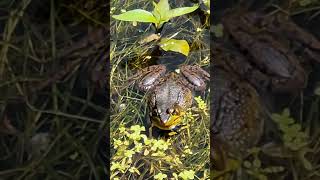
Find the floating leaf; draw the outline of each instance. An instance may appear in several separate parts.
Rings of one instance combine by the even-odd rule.
[[[112,17],[119,20],[125,21],[129,21],[146,22],[157,23],[157,20],[152,13],[149,12],[141,9],[136,9],[134,10],[128,11],[124,13],[117,15],[113,15]]]
[[[172,51],[184,54],[186,56],[188,56],[189,52],[189,45],[187,41],[185,40],[178,40],[174,39],[162,38],[159,44],[162,49],[166,51]]]

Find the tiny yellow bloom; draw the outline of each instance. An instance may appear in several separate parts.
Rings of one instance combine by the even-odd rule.
[[[145,156],[147,156],[149,153],[150,152],[146,149],[145,148],[144,155]]]
[[[133,155],[136,153],[132,150],[126,150],[124,154],[126,156],[124,157],[132,158],[132,154]]]
[[[129,172],[133,173],[137,173],[139,176],[140,174],[139,170],[135,167],[131,167],[129,170]]]
[[[142,148],[143,148],[142,143],[138,143],[136,144],[134,150],[135,148],[135,152],[141,152]]]
[[[113,138],[114,144],[113,145],[115,149],[116,149],[122,145],[122,141],[117,139]]]
[[[111,165],[110,170],[112,171],[118,169],[122,168],[121,167],[121,164],[118,162],[112,162]]]
[[[184,153],[189,154],[193,154],[191,150],[188,148],[184,150]]]
[[[122,126],[122,127],[119,128],[119,132],[122,133],[126,131],[126,128]]]
[[[133,125],[135,126],[131,126],[130,129],[131,130],[135,132],[140,133],[141,131],[145,131],[145,127],[138,125]]]
[[[167,176],[167,175],[160,172],[159,174],[158,172],[158,174],[154,176],[154,179],[158,180],[162,180],[168,177]]]
[[[189,170],[188,172],[188,170],[184,170],[184,171],[179,173],[179,177],[180,177],[184,180],[193,180],[195,175],[195,172],[193,170]]]

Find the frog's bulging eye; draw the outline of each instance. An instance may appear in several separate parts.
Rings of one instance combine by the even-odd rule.
[[[173,114],[174,113],[174,109],[170,108],[168,109],[167,110],[168,115],[169,114]]]
[[[177,108],[169,108],[171,109],[167,109],[167,113],[171,115],[179,115],[180,113],[179,109]]]
[[[175,115],[179,115],[180,114],[180,110],[177,108],[175,109],[174,110],[173,114]]]

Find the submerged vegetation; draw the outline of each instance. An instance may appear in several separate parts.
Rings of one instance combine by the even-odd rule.
[[[90,0],[71,1],[51,0],[22,0],[18,1],[4,0],[0,2],[0,72],[0,179],[34,179],[105,179],[108,169],[104,161],[108,158],[106,149],[108,141],[106,137],[109,116],[106,105],[107,98],[105,86],[106,76],[104,69],[106,62],[106,34],[103,33],[98,42],[94,40],[87,41],[93,35],[98,35],[96,29],[104,29],[108,25],[105,13],[107,6],[106,2],[100,3]]]

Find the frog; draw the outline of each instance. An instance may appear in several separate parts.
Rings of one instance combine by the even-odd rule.
[[[198,91],[204,91],[206,88],[206,83],[210,78],[210,74],[204,70],[198,65],[180,65],[180,73],[172,72],[166,73],[167,69],[165,65],[152,65],[137,72],[132,78],[135,79],[135,85],[137,89],[145,93],[146,93],[148,108],[148,121],[151,121],[151,126],[149,130],[149,134],[153,127],[157,127],[158,129],[170,131],[178,128],[183,116],[187,110],[187,109],[191,107],[193,102],[193,92]]]
[[[236,12],[226,13],[222,19],[222,23],[224,27],[225,38],[232,41],[246,57],[242,63],[246,65],[242,67],[251,67],[255,72],[259,72],[268,80],[262,79],[260,80],[268,83],[263,85],[275,93],[281,93],[301,91],[306,85],[308,74],[303,64],[306,64],[300,56],[296,49],[299,49],[300,46],[296,47],[291,47],[296,44],[300,44],[305,47],[303,51],[308,55],[313,62],[319,62],[319,58],[320,42],[311,34],[305,31],[294,23],[290,18],[285,18],[277,13],[271,15],[255,12],[244,12],[240,11]],[[257,81],[257,79],[253,80],[249,78],[258,78],[255,76],[247,76],[247,81]],[[244,71],[240,65],[239,67],[233,68],[239,71]]]
[[[305,65],[309,63],[318,63],[320,58],[317,58],[320,45],[318,40],[311,34],[296,25],[293,21],[278,13],[267,15],[263,13],[243,11],[231,12],[226,13],[222,19],[222,23],[224,27],[224,37],[217,40],[212,45],[212,53],[214,58],[213,65],[213,91],[211,123],[211,140],[213,146],[211,154],[211,159],[215,170],[225,172],[230,170],[230,159],[236,159],[241,161],[249,156],[248,149],[256,147],[259,143],[264,132],[265,125],[268,118],[266,104],[262,99],[265,92],[274,94],[278,93],[299,92],[305,87],[308,79],[308,72]],[[302,53],[295,50],[304,45]],[[304,62],[302,57],[308,56],[308,63]],[[300,46],[295,47],[298,43]]]
[[[232,165],[230,165],[231,160],[236,160],[240,162],[248,156],[249,154],[248,150],[256,146],[262,136],[266,118],[264,108],[261,102],[261,100],[257,91],[250,83],[240,78],[236,74],[226,67],[216,62],[222,59],[216,59],[213,65],[213,72],[215,76],[213,79],[213,97],[211,101],[211,105],[212,109],[210,130],[211,134],[211,140],[213,146],[211,154],[211,161],[214,165],[213,169],[220,171],[229,171]]]

